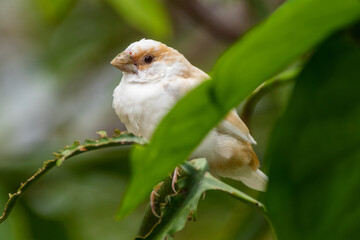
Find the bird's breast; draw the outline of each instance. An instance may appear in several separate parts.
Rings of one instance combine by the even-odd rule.
[[[150,83],[127,83],[122,81],[114,91],[113,98],[113,106],[117,115],[125,125],[128,131],[136,135],[142,136],[149,139],[161,119],[169,110],[174,104],[177,98],[169,91],[164,88],[162,84]]]

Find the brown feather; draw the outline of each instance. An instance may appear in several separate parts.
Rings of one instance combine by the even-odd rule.
[[[245,134],[249,134],[249,130],[245,124],[240,118],[237,113],[233,110],[229,112],[229,114],[225,117],[225,121],[226,120],[230,123],[235,127],[239,129],[239,130]]]
[[[148,68],[152,65],[150,64],[146,64],[143,60],[145,56],[150,55],[154,57],[154,61],[162,61],[166,62],[169,61],[173,61],[174,55],[175,52],[175,56],[177,54],[181,54],[176,50],[168,47],[164,44],[159,44],[161,45],[154,47],[156,46],[146,49],[139,49],[135,54],[131,54],[133,55],[133,62],[138,65],[138,70],[143,70]]]
[[[217,161],[209,162],[210,168],[211,169],[216,172],[226,171],[226,170],[239,168],[245,165],[249,165],[253,170],[259,169],[259,161],[250,143],[248,142],[242,141],[232,138],[232,140],[228,140],[223,143],[226,147],[226,151],[230,151],[229,156],[218,156],[219,159]]]

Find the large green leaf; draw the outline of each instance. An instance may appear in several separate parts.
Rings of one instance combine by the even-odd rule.
[[[131,25],[139,30],[148,34],[153,37],[159,38],[163,38],[169,36],[172,30],[171,27],[171,22],[167,12],[165,8],[162,3],[157,0],[108,0],[109,4],[115,9],[118,14],[122,17]]]
[[[271,139],[267,160],[271,162],[270,175],[270,181],[267,197],[267,204],[270,217],[278,232],[279,239],[354,239],[360,237],[360,206],[359,201],[360,179],[360,99],[359,95],[360,83],[360,49],[347,37],[332,39],[324,44],[313,57],[297,80],[293,95],[286,111],[277,126]]]
[[[132,163],[133,173],[132,180],[122,202],[118,216],[123,217],[130,213],[150,192],[152,187],[161,180],[177,165],[183,162],[200,142],[209,130],[216,125],[229,110],[244,99],[260,84],[283,69],[296,58],[307,51],[337,29],[352,22],[360,16],[360,2],[356,0],[345,0],[341,1],[335,0],[295,0],[287,2],[266,21],[252,30],[224,54],[217,63],[212,74],[213,80],[207,81],[191,92],[176,105],[163,120],[154,135],[149,146],[135,148],[132,155]]]

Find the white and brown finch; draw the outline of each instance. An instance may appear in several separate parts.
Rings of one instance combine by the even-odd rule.
[[[184,94],[209,78],[207,74],[193,65],[178,51],[154,40],[143,39],[133,43],[124,51],[116,56],[111,63],[124,73],[120,83],[113,92],[113,108],[120,119],[125,125],[128,131],[136,135],[150,139],[154,130],[164,116]],[[192,153],[191,158],[205,157],[209,164],[211,173],[216,176],[231,178],[241,181],[250,188],[262,191],[266,189],[267,176],[259,170],[259,161],[250,144],[257,144],[250,134],[248,128],[239,117],[235,110],[232,110],[217,127],[211,130],[196,150]]]

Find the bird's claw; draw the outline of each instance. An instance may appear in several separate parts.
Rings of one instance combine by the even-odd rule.
[[[176,182],[177,184],[177,179],[179,175],[180,177],[179,169],[180,171],[179,167],[176,167],[173,174],[172,179],[172,189],[176,194],[177,192],[175,186]]]
[[[158,184],[154,187],[154,188],[150,195],[150,206],[151,210],[154,215],[155,216],[159,218],[161,217],[156,213],[156,208],[155,204],[156,204],[155,200],[156,196],[160,196],[157,192],[160,188],[162,186],[163,182],[162,182]]]
[[[158,197],[160,196],[157,192],[160,188],[162,186],[163,182],[162,182],[157,185],[156,185],[150,195],[150,207],[153,214],[155,216],[159,218],[160,218],[159,214],[157,214],[156,209],[156,197]],[[175,186],[175,185],[177,182],[178,176],[180,176],[179,170],[180,171],[179,167],[176,167],[172,176],[172,181],[171,186],[174,193],[177,193]]]

